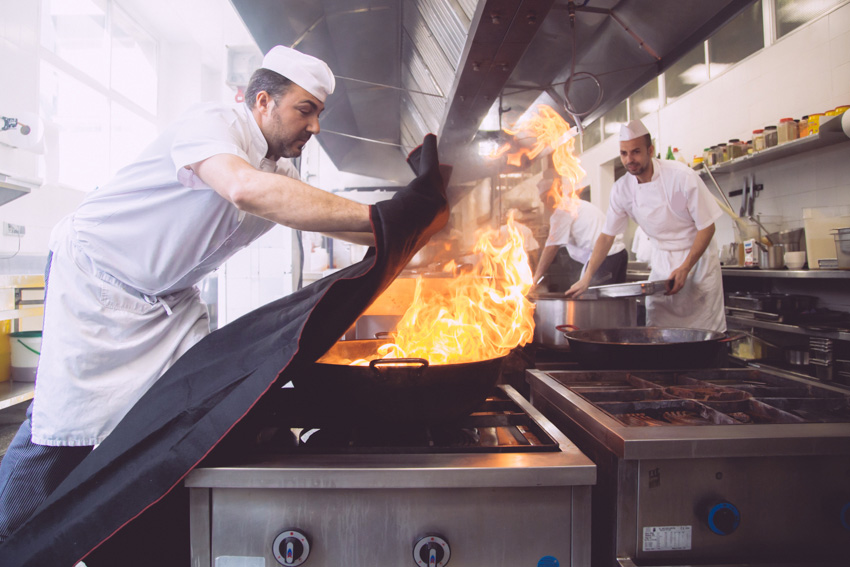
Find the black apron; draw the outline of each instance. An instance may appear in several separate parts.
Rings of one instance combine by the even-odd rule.
[[[438,162],[435,136],[431,135],[407,159],[417,177],[391,199],[371,206],[371,220],[376,243],[361,262],[343,269],[291,295],[268,304],[208,335],[179,359],[138,402],[101,445],[84,460],[20,529],[0,549],[0,564],[4,567],[72,567],[82,559],[90,567],[189,566],[188,491],[181,484],[185,476],[203,460],[275,385],[287,383],[298,368],[316,360],[339,339],[369,305],[382,293],[427,240],[444,226],[449,216],[444,186],[450,170]]]

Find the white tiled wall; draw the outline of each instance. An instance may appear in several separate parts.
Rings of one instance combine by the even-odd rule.
[[[781,117],[795,117],[825,111],[850,102],[850,4],[846,4],[831,13],[795,31],[740,63],[721,76],[695,89],[658,112],[643,119],[656,141],[656,151],[664,154],[668,145],[675,146],[690,160],[695,155],[701,155],[703,148],[733,138],[750,139],[752,130],[768,124],[777,124]],[[755,174],[755,182],[765,187],[756,199],[755,212],[768,218],[784,217],[790,225],[802,226],[802,208],[850,203],[850,141],[844,143],[772,163],[751,171],[719,176],[717,180],[727,193],[743,186],[744,175]],[[609,198],[613,165],[618,159],[619,144],[615,135],[581,155],[582,165],[588,173],[587,182],[592,186],[592,201],[606,211]],[[731,220],[724,218],[718,225],[718,243],[734,241]],[[736,207],[741,203],[736,197],[731,203]]]

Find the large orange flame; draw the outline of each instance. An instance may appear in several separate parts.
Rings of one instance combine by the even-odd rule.
[[[554,167],[559,176],[567,180],[569,186],[565,192],[561,179],[555,178],[546,196],[552,199],[554,206],[577,214],[577,209],[579,198],[575,186],[584,176],[586,172],[580,167],[580,161],[575,155],[575,138],[569,124],[553,109],[546,105],[538,105],[536,113],[526,120],[518,124],[514,130],[505,129],[506,133],[515,136],[525,131],[535,138],[531,149],[522,150],[532,160],[548,148],[553,150],[552,157]],[[521,152],[514,154],[508,154],[508,163],[518,164],[521,157]]]
[[[378,352],[382,358],[420,358],[428,360],[430,364],[450,364],[479,361],[505,356],[514,348],[528,343],[532,339],[534,327],[533,316],[534,305],[525,297],[532,285],[532,274],[521,236],[511,213],[508,219],[507,242],[499,244],[500,233],[496,230],[488,230],[479,237],[474,249],[481,259],[469,271],[452,280],[446,291],[425,293],[421,278],[417,280],[412,304],[402,318],[393,334],[394,342],[379,347]],[[364,359],[351,363],[358,365],[368,364]]]

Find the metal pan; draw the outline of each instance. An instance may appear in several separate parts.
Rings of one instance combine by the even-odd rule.
[[[454,421],[467,416],[481,406],[499,379],[505,357],[459,364],[431,365],[424,359],[384,359],[372,360],[369,366],[353,366],[326,362],[330,360],[353,360],[373,357],[378,349],[387,340],[352,340],[338,342],[317,362],[309,366],[292,381],[296,390],[305,396],[305,402],[321,408],[321,415],[331,415],[335,421],[349,425],[374,424],[413,424],[422,425]]]
[[[609,298],[634,297],[650,295],[668,290],[668,280],[661,280],[659,281],[642,281],[589,287],[581,296],[582,299]]]
[[[742,338],[714,331],[698,329],[658,327],[571,330],[564,333],[571,351],[583,368],[604,369],[686,369],[716,367],[722,359],[726,342]]]

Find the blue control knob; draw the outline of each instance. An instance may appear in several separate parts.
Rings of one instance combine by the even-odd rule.
[[[850,530],[850,502],[846,502],[840,509],[840,520],[842,525],[846,530]]]
[[[714,505],[709,509],[708,516],[708,525],[712,532],[719,535],[728,535],[732,533],[739,527],[741,519],[740,511],[732,504],[728,502],[721,502]]]

